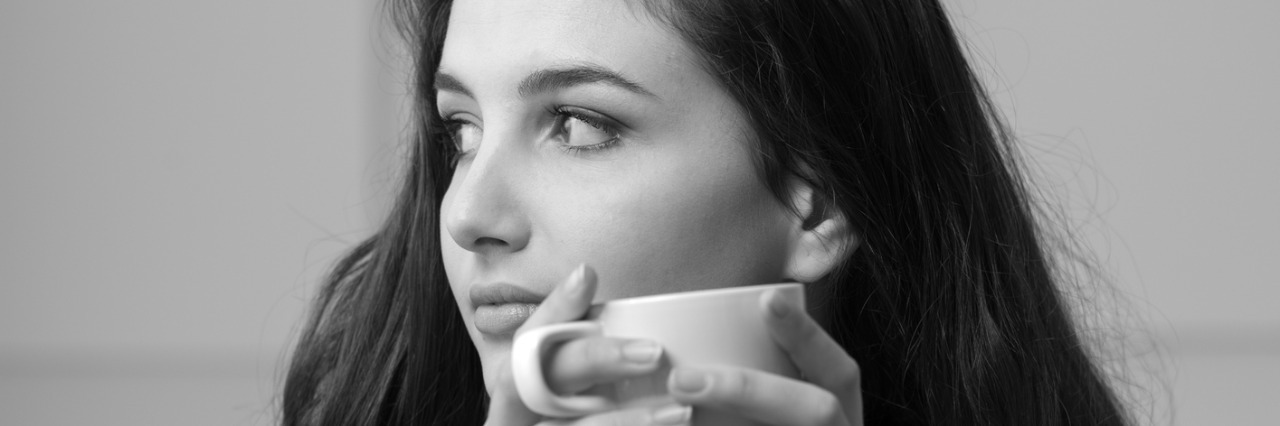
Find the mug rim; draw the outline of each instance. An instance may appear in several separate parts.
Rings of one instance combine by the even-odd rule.
[[[609,300],[597,304],[593,307],[597,309],[609,306],[620,306],[651,303],[668,301],[673,299],[686,300],[693,300],[713,296],[720,296],[728,294],[764,291],[771,289],[792,288],[803,289],[803,284],[796,282],[785,282],[781,283],[757,284],[677,292],[657,294]]]

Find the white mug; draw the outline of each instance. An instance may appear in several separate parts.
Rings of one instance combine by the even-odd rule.
[[[577,417],[612,409],[656,405],[672,401],[666,390],[666,383],[671,367],[721,364],[757,369],[793,378],[800,376],[789,358],[774,341],[766,325],[760,298],[767,291],[776,290],[785,298],[803,303],[803,286],[796,283],[786,283],[724,288],[619,299],[593,306],[584,321],[555,324],[529,330],[516,337],[512,350],[512,366],[518,394],[528,407],[539,414],[555,417]],[[568,340],[597,335],[621,338],[654,340],[664,348],[659,370],[648,375],[603,386],[595,394],[559,395],[549,389],[542,371],[543,357],[551,345]],[[727,412],[695,408],[692,424],[699,426],[749,425],[756,424]]]

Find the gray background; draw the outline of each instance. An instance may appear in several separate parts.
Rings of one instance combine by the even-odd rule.
[[[366,235],[384,209],[399,157],[403,117],[402,59],[376,24],[373,3],[287,0],[188,2],[165,0],[64,1],[8,0],[0,3],[0,425],[114,424],[269,425],[286,354],[317,282],[338,254]],[[1045,197],[1061,207],[1062,226],[1092,251],[1113,289],[1084,287],[1076,293],[1105,307],[1086,316],[1121,351],[1109,357],[1138,386],[1143,411],[1153,424],[1275,424],[1274,406],[1280,402],[1280,292],[1273,269],[1280,232],[1275,160],[1280,71],[1278,3],[1255,1],[1089,1],[1060,2],[955,0],[947,2],[982,75],[1022,141]]]

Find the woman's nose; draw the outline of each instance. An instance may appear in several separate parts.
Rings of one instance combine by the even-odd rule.
[[[455,177],[449,189],[451,203],[445,213],[445,225],[453,240],[462,248],[477,253],[499,253],[520,251],[528,244],[530,233],[530,225],[520,203],[519,182],[514,172],[518,167],[511,155],[492,148],[487,150],[482,145],[469,164],[454,172],[465,174]]]

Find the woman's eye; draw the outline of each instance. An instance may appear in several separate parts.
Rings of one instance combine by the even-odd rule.
[[[560,107],[555,110],[556,118],[557,135],[563,148],[571,152],[592,151],[607,148],[619,142],[619,133],[606,117],[577,108]]]
[[[463,119],[451,118],[445,119],[445,127],[452,142],[457,156],[465,155],[475,149],[479,144],[484,131],[476,124]]]

